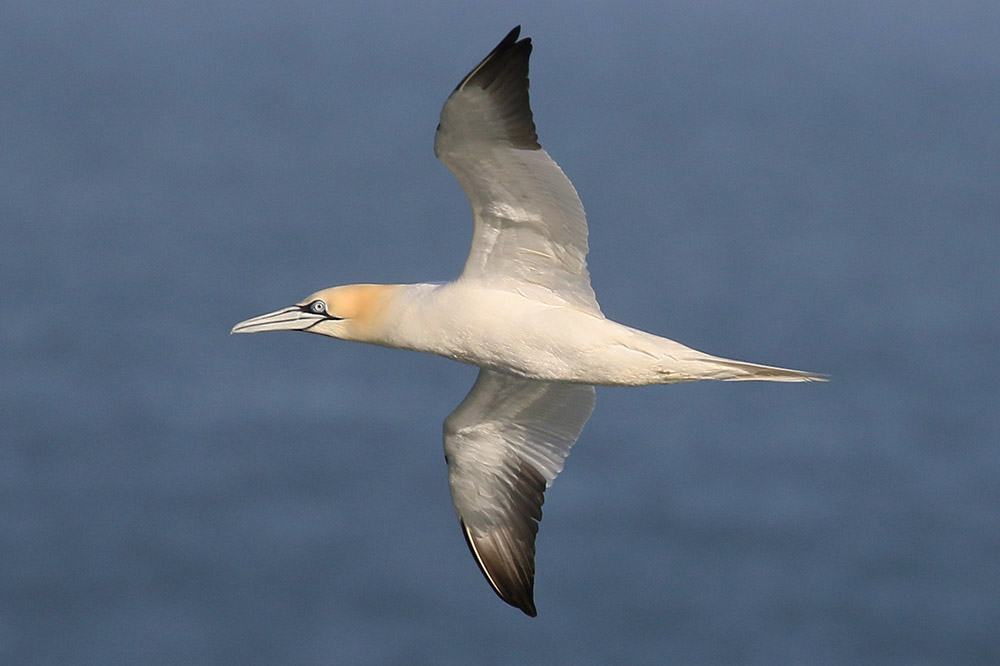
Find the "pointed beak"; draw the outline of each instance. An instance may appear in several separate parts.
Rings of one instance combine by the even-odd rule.
[[[236,324],[231,330],[231,334],[244,333],[253,333],[265,331],[300,330],[306,330],[325,319],[322,315],[318,315],[305,311],[299,306],[293,306],[284,309],[252,318]]]

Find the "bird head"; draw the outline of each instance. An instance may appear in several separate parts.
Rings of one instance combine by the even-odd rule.
[[[369,341],[374,331],[379,328],[381,316],[395,289],[394,285],[365,285],[340,286],[321,290],[292,306],[240,322],[232,328],[231,333],[250,333],[287,330],[309,332],[347,340]]]

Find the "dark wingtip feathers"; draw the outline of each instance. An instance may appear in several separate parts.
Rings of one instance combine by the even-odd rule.
[[[487,92],[502,114],[509,141],[516,148],[532,150],[540,149],[530,106],[528,90],[529,86],[528,67],[532,46],[530,37],[519,40],[520,26],[515,26],[500,42],[456,87],[456,92],[473,85]]]
[[[526,552],[518,552],[519,557],[511,558],[510,543],[505,543],[503,538],[497,539],[497,535],[474,536],[465,523],[460,519],[463,535],[469,549],[481,571],[495,593],[506,603],[520,610],[530,617],[538,616],[533,597],[534,564],[533,560],[534,552],[533,542],[529,544],[520,544],[522,548],[527,545]]]
[[[517,473],[511,478],[509,503],[505,508],[505,520],[501,521],[484,531],[473,532],[460,517],[460,523],[468,546],[481,571],[497,595],[504,601],[532,617],[537,615],[533,599],[535,540],[542,511],[546,481],[539,471],[529,463],[519,459],[516,463]]]
[[[502,55],[519,46],[521,50],[526,50],[528,55],[531,50],[531,38],[525,38],[518,43],[517,39],[520,33],[521,26],[517,25],[494,47],[492,51],[478,63],[460,82],[455,89],[457,91],[471,84],[485,89],[496,78],[498,71],[497,62],[503,59]]]

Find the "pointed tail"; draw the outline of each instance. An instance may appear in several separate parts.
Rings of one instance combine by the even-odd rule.
[[[703,363],[704,379],[727,381],[762,381],[797,382],[828,381],[828,376],[823,374],[763,365],[709,356],[701,359]]]

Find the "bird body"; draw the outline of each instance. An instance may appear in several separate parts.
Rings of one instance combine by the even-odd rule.
[[[606,318],[601,312],[587,272],[587,220],[575,188],[538,142],[528,98],[529,39],[518,40],[517,27],[462,80],[446,101],[435,137],[435,153],[455,175],[470,200],[475,228],[468,258],[460,278],[444,284],[350,285],[322,289],[295,305],[238,323],[232,333],[293,329],[348,340],[435,354],[481,368],[475,385],[444,424],[444,445],[452,497],[467,544],[488,583],[503,600],[535,616],[533,596],[535,539],[545,489],[553,482],[594,407],[594,385],[631,386],[706,380],[821,381],[817,374],[719,358]]]
[[[553,299],[541,300],[471,280],[460,279],[453,282],[394,285],[349,285],[330,288],[311,295],[303,303],[324,302],[327,316],[317,321],[302,312],[302,329],[342,339],[440,355],[450,359],[526,379],[610,386],[633,386],[705,380],[743,380],[800,381],[811,378],[812,374],[714,357],[677,342],[618,323],[597,312]]]

